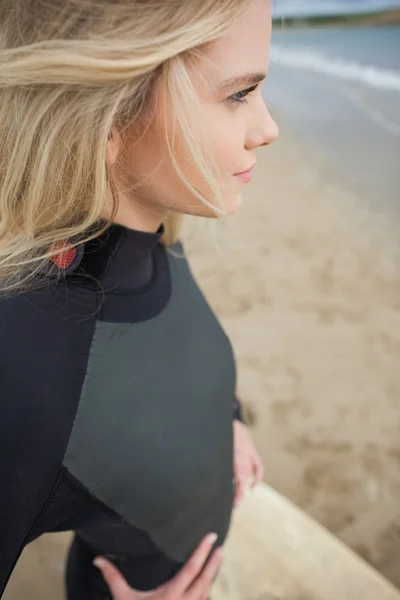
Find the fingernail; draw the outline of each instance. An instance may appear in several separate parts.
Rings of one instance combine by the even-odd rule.
[[[208,541],[210,545],[215,543],[218,538],[218,534],[216,533],[211,533],[208,538]]]
[[[98,558],[94,559],[92,564],[101,570],[103,568],[104,568],[106,563],[105,562],[102,558],[96,557]]]

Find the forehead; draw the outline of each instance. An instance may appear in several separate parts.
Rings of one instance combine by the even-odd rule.
[[[268,69],[271,34],[271,13],[269,0],[250,0],[248,7],[239,17],[227,33],[217,40],[207,45],[203,52],[204,58],[202,69],[206,76],[214,80],[225,79],[243,72],[257,71],[266,73]]]

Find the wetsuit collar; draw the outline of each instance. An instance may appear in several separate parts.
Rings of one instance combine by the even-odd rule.
[[[98,281],[105,289],[123,291],[142,287],[151,279],[153,268],[153,253],[164,233],[163,223],[156,232],[146,232],[133,229],[113,222],[107,230],[95,238],[79,246],[72,250],[66,246],[65,255],[60,254],[55,267],[59,273],[73,277],[82,275]]]
[[[147,283],[151,278],[153,270],[153,252],[164,232],[163,224],[156,232],[144,232],[113,223],[108,230],[93,240],[86,243],[83,257],[80,266],[85,273],[98,279],[105,289],[122,291],[141,287]]]

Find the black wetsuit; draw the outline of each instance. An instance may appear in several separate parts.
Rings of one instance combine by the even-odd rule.
[[[67,573],[68,598],[72,600],[111,598],[98,570],[90,564],[98,553],[112,559],[134,588],[151,590],[174,576],[205,535],[213,530],[219,534],[217,545],[224,543],[229,527],[234,493],[232,416],[241,419],[240,403],[235,398],[235,363],[231,345],[191,275],[181,242],[166,250],[160,243],[163,227],[156,233],[145,233],[114,224],[104,234],[79,247],[71,266],[62,269],[54,266],[52,274],[39,289],[1,298],[0,303],[0,503],[0,597],[24,546],[45,532],[74,530],[76,534],[69,554]]]

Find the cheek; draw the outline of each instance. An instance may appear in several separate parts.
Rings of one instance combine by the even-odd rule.
[[[212,151],[221,174],[224,179],[231,176],[240,169],[241,165],[244,145],[244,128],[240,120],[233,115],[222,114],[220,117],[215,119],[210,131],[209,137]]]
[[[155,203],[172,207],[179,211],[202,216],[214,217],[214,213],[199,200],[191,194],[177,175],[169,157],[164,136],[159,130],[160,127],[155,120],[155,125],[138,141],[132,145],[129,157],[129,167],[130,175],[128,184],[135,187],[136,192],[144,198],[151,198]],[[220,173],[225,207],[229,215],[236,212],[241,202],[240,195],[243,188],[232,175],[242,166],[242,158],[244,143],[244,128],[237,114],[231,114],[224,108],[212,114],[208,113],[204,126],[213,158]],[[185,150],[185,144],[178,133],[175,146],[175,159],[193,185],[211,202],[210,190],[202,179],[195,166],[188,159],[188,154]]]

